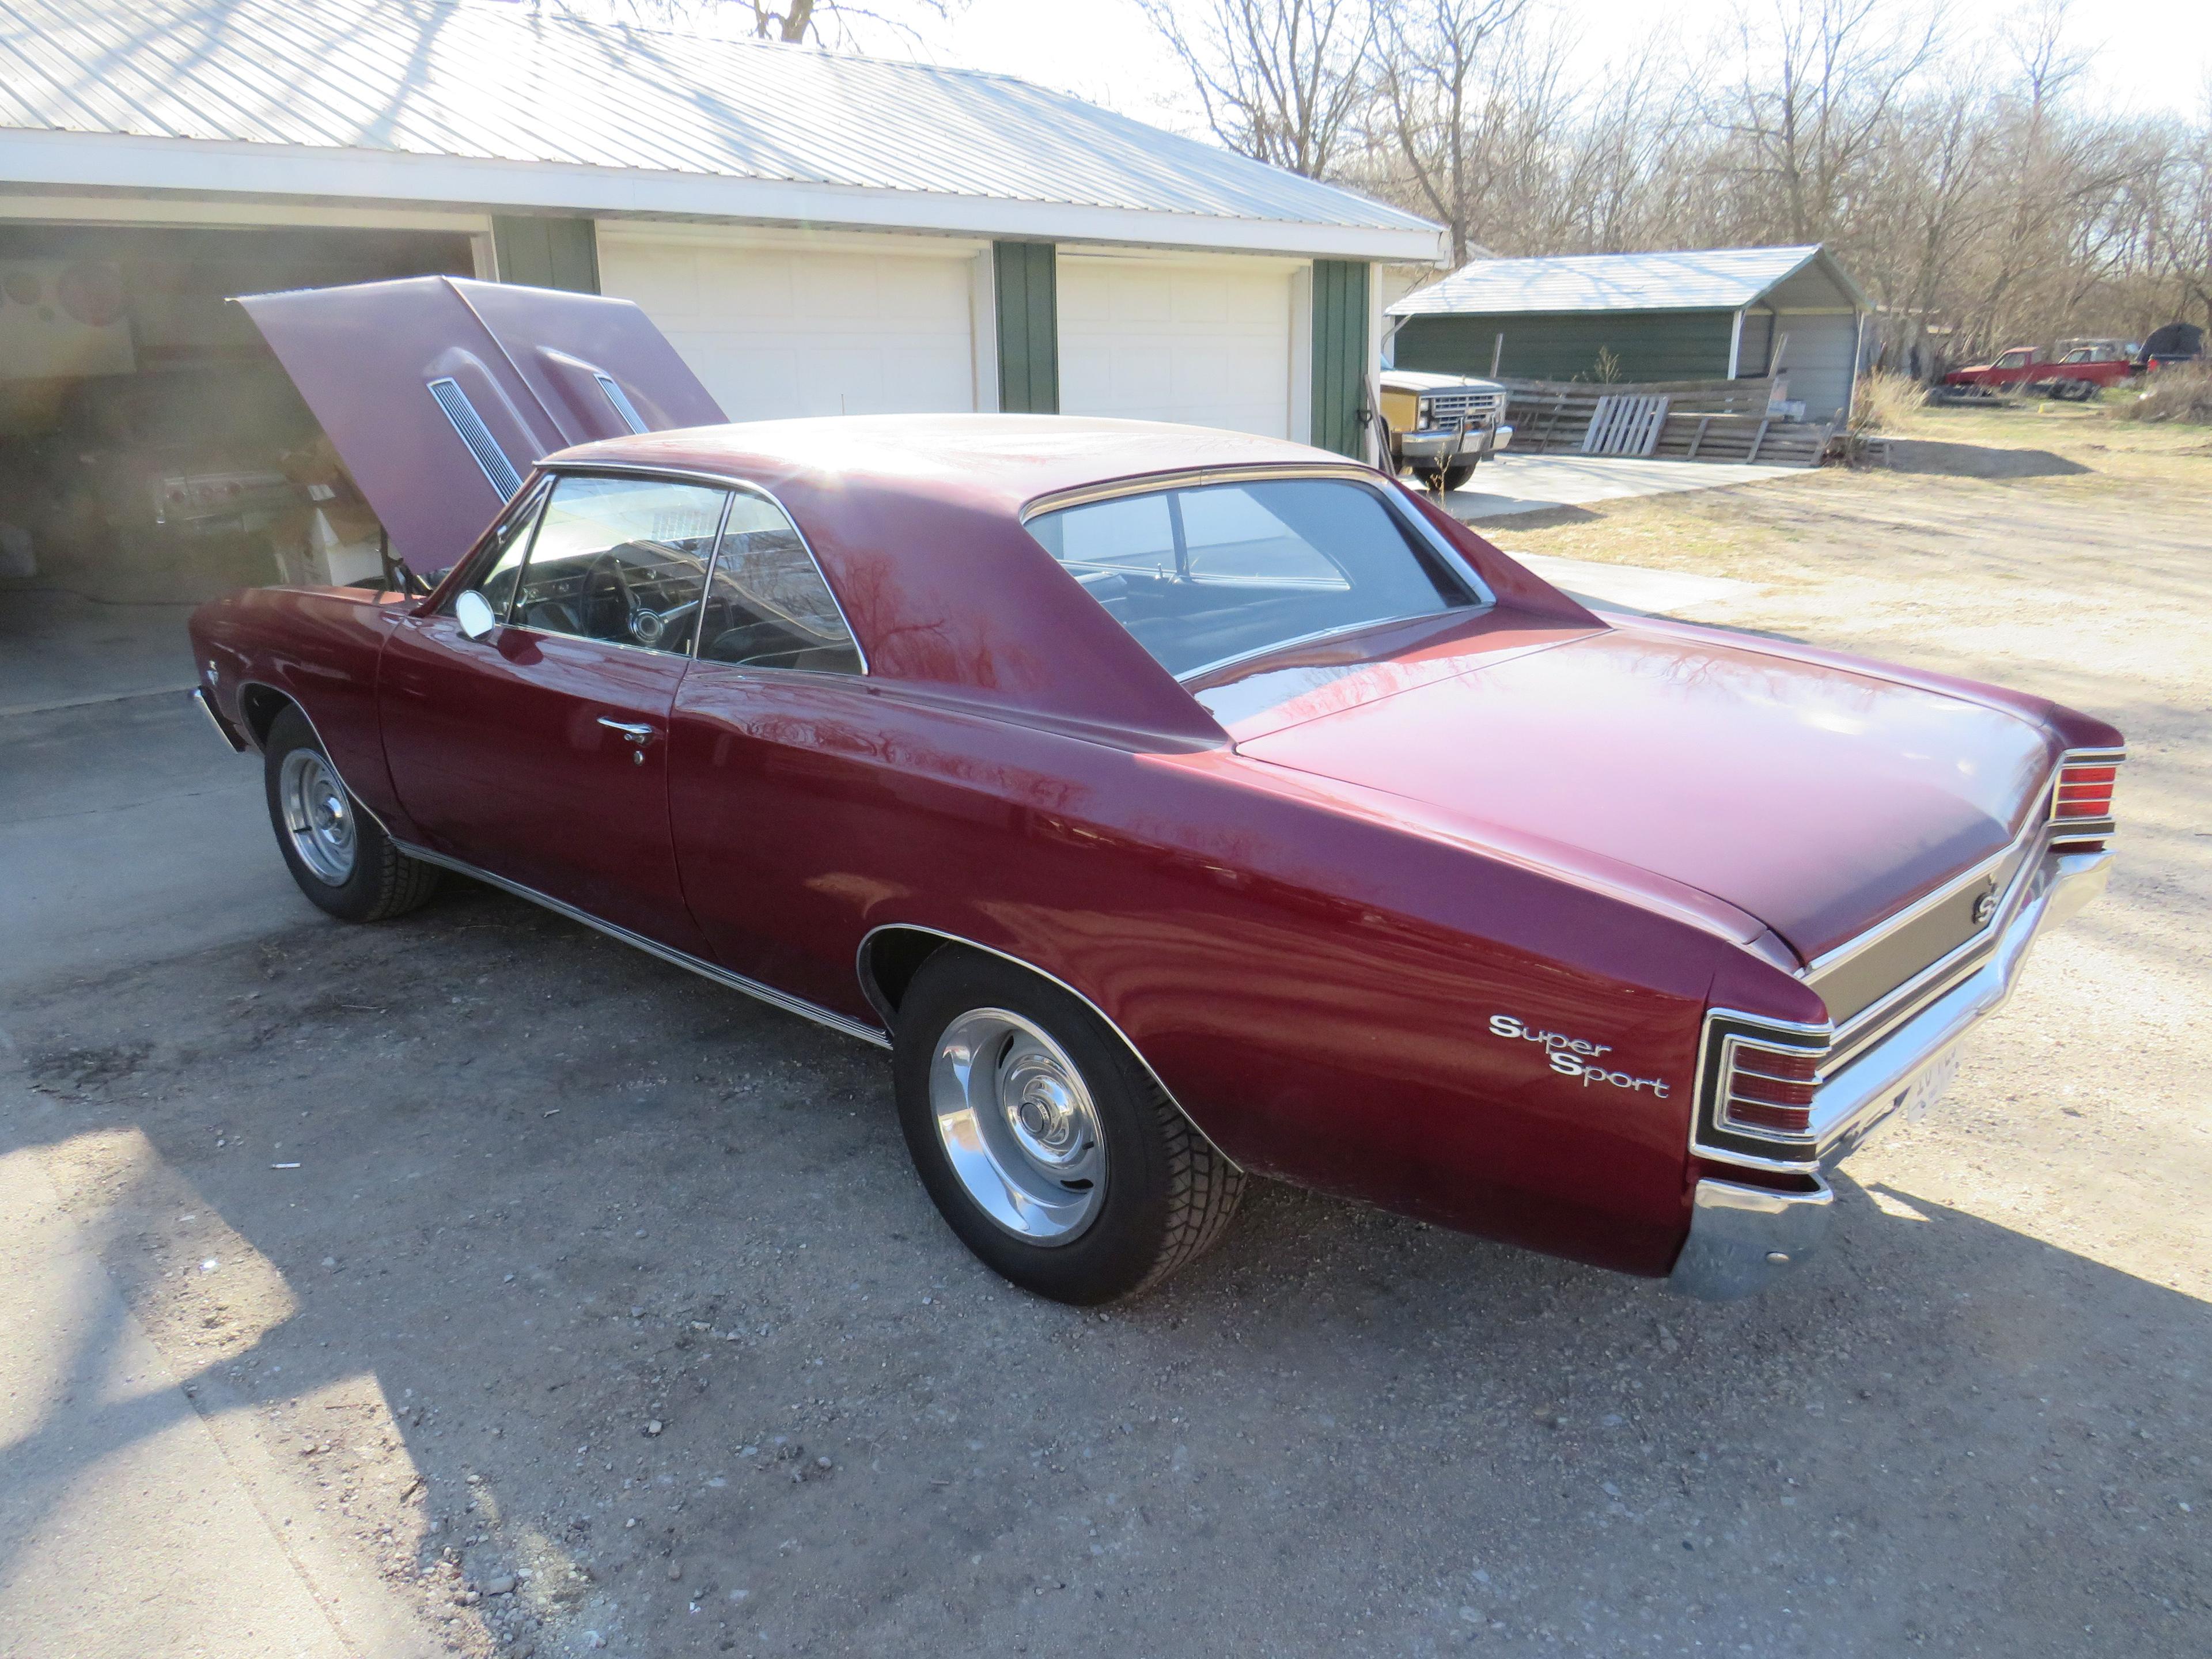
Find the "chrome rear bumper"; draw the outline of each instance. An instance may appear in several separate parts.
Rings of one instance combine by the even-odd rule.
[[[2027,893],[1982,963],[1821,1082],[1814,1099],[1812,1129],[1817,1148],[1817,1167],[1796,1166],[1799,1191],[1710,1176],[1697,1183],[1689,1237],[1668,1280],[1672,1288],[1704,1299],[1725,1300],[1755,1293],[1782,1271],[1813,1253],[1827,1227],[1834,1197],[1822,1175],[1899,1115],[1925,1103],[1955,1066],[1960,1043],[1973,1025],[2002,1005],[2014,988],[2030,948],[2041,932],[2069,918],[2106,889],[2113,854],[2105,849],[2087,852],[2046,851],[2029,881]],[[1787,1185],[1791,1165],[1776,1163],[1777,1181]]]

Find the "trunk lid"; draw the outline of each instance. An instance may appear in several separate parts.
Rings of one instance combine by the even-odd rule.
[[[2028,720],[1982,704],[1860,673],[1706,641],[1617,627],[1348,706],[1238,743],[1242,756],[1419,800],[1471,823],[1590,852],[1703,891],[1763,921],[1808,961],[2008,846],[2035,803],[2056,757],[2051,738]]]
[[[601,296],[434,276],[246,296],[239,301],[272,348],[391,538],[393,550],[420,574],[444,569],[462,556],[539,459],[574,444],[639,432],[723,422],[725,414],[655,326],[634,303]]]

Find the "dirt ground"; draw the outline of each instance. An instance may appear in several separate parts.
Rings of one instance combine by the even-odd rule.
[[[2112,892],[2045,945],[1938,1111],[1846,1164],[1835,1242],[1779,1293],[1724,1307],[1275,1187],[1259,1189],[1222,1249],[1158,1293],[1098,1316],[1032,1301],[981,1269],[937,1220],[906,1165],[880,1056],[501,896],[460,884],[402,923],[348,930],[300,904],[295,924],[241,944],[46,983],[6,1015],[25,1084],[0,1095],[0,1152],[30,1147],[203,1416],[253,1461],[263,1504],[383,1574],[429,1650],[526,1654],[1285,1654],[2203,1655],[2212,1627],[2212,436],[2121,427],[2090,415],[1927,415],[1922,436],[2051,456],[2010,478],[1843,471],[1502,526],[1504,546],[1731,575],[1763,585],[1716,620],[2031,688],[2117,720],[2131,740]]]

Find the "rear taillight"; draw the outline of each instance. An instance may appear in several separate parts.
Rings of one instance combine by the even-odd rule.
[[[1723,1127],[1764,1135],[1802,1136],[1809,1133],[1821,1054],[1806,1048],[1768,1047],[1741,1037],[1729,1039],[1723,1066],[1720,1119]]]
[[[2117,751],[2075,751],[2062,759],[2054,791],[2051,814],[2055,840],[2069,842],[2100,841],[2115,829],[2113,799],[2119,764],[2124,757]]]

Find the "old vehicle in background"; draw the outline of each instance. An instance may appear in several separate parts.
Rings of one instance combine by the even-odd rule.
[[[1504,422],[1509,399],[1506,387],[1493,380],[1385,368],[1379,374],[1381,410],[1390,468],[1394,474],[1409,471],[1432,492],[1462,488],[1483,458],[1504,452],[1511,442],[1514,429]]]
[[[2177,321],[2154,330],[2142,343],[2134,365],[2137,371],[2148,374],[2168,367],[2200,361],[2203,356],[2203,330],[2197,325]]]
[[[626,302],[435,279],[247,301],[407,562],[443,576],[424,598],[343,588],[258,589],[201,608],[190,623],[202,703],[227,743],[260,754],[276,842],[301,891],[337,918],[395,917],[457,871],[534,901],[729,988],[890,1051],[895,1104],[916,1170],[951,1230],[997,1273],[1046,1297],[1091,1304],[1153,1284],[1216,1239],[1256,1174],[1721,1297],[1754,1291],[1809,1255],[1831,1222],[1831,1168],[1893,1117],[1923,1111],[1952,1075],[1965,1035],[2009,993],[2033,941],[2104,886],[2122,738],[2111,726],[2034,696],[1710,628],[1585,609],[1399,483],[1324,451],[1218,429],[1024,416],[856,417],[728,425],[663,338]]]
[[[2023,392],[2039,393],[2063,400],[2087,400],[2106,388],[2120,384],[2136,372],[2125,342],[2064,342],[2057,355],[2047,357],[2038,347],[2011,347],[1988,363],[1966,367],[1945,374],[1939,384],[1954,399]]]

